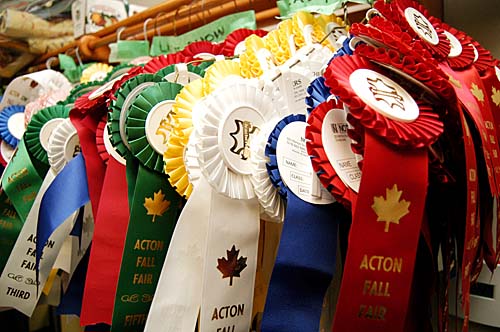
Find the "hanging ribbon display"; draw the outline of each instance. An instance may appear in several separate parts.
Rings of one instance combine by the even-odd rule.
[[[362,331],[367,329],[389,331],[402,331],[405,323],[410,290],[427,186],[427,152],[422,148],[434,142],[443,130],[438,114],[432,112],[430,105],[417,101],[397,83],[389,79],[372,65],[357,56],[343,57],[332,60],[325,74],[326,83],[331,89],[348,107],[351,115],[348,119],[356,129],[361,124],[365,130],[363,173],[349,237],[349,244],[340,293],[332,329]],[[384,244],[397,242],[400,249],[397,256]],[[383,97],[377,93],[382,86],[394,93]],[[408,177],[407,169],[418,176]],[[366,238],[367,230],[376,237]],[[399,165],[396,170],[392,165]]]
[[[64,241],[71,231],[76,215],[72,213],[85,204],[88,199],[85,170],[82,156],[73,159],[75,151],[80,152],[78,138],[68,119],[67,119],[62,121],[53,129],[48,142],[47,152],[50,156],[51,169],[47,174],[34,201],[33,207],[28,215],[0,279],[0,287],[10,294],[1,305],[14,307],[27,315],[31,315],[34,309],[46,281],[59,253]],[[53,206],[60,205],[62,196],[67,200],[68,208],[65,212]],[[58,144],[52,142],[57,139],[57,135],[65,136],[64,145],[58,148]],[[67,177],[75,179],[76,185],[68,186],[65,180],[61,187],[61,180]],[[67,168],[63,168],[64,164],[71,160],[75,162],[69,163]]]
[[[211,197],[207,197],[210,188],[207,182],[203,179],[194,183],[193,178],[188,176],[188,172],[192,175],[195,170],[189,169],[188,163],[183,161],[188,157],[187,145],[189,138],[189,133],[193,125],[193,107],[204,95],[202,80],[194,80],[186,85],[177,95],[171,113],[173,130],[169,134],[164,155],[165,167],[164,171],[168,175],[168,179],[179,195],[188,199],[178,219],[158,282],[144,331],[153,331],[159,328],[165,328],[169,331],[190,331],[195,328],[201,302],[203,263],[208,225]],[[169,313],[170,323],[166,328],[163,322],[165,313]]]
[[[290,115],[279,122],[269,137],[266,148],[266,155],[269,159],[268,168],[270,179],[287,201],[287,208],[276,261],[270,283],[261,327],[262,331],[274,331],[278,330],[297,331],[318,330],[324,296],[333,276],[335,265],[338,222],[341,210],[330,203],[335,202],[328,192],[321,186],[311,166],[304,139],[306,124],[304,115]],[[286,313],[291,314],[288,320],[279,319]]]
[[[131,152],[140,162],[135,183],[133,200],[129,201],[131,205],[129,222],[118,283],[113,313],[112,330],[123,331],[133,331],[144,326],[149,308],[168,247],[170,238],[174,229],[180,201],[180,197],[170,185],[165,175],[161,175],[163,168],[163,154],[166,148],[166,139],[171,128],[168,122],[170,113],[175,97],[182,87],[178,84],[167,82],[162,82],[145,89],[137,96],[130,107],[126,123],[127,137]],[[146,215],[152,219],[144,223]],[[139,298],[135,303],[134,298]]]
[[[271,98],[249,83],[243,82],[221,88],[204,99],[203,106],[206,110],[201,119],[201,126],[196,128],[198,159],[203,175],[213,188],[208,227],[200,318],[200,330],[223,328],[244,331],[249,329],[252,321],[253,289],[257,264],[257,252],[259,232],[259,207],[250,178],[251,174],[250,144],[251,138],[272,115]],[[237,213],[238,222],[228,227],[227,220]]]
[[[26,219],[43,182],[43,178],[48,168],[48,159],[46,150],[48,147],[48,140],[52,131],[68,114],[67,109],[61,106],[54,106],[42,110],[34,115],[11,161],[5,170],[2,179],[2,219],[6,221],[2,223],[2,234],[2,268],[7,260],[8,256],[15,242],[23,224]]]

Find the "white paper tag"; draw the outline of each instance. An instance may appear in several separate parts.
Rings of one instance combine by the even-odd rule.
[[[314,204],[329,204],[335,201],[330,193],[322,186],[313,168],[306,148],[305,131],[307,123],[300,121],[296,121],[287,125],[281,132],[278,139],[276,150],[276,154],[279,172],[285,184],[296,196],[305,201]]]
[[[344,109],[333,109],[328,112],[323,120],[322,129],[322,141],[325,152],[333,168],[344,184],[351,188],[353,191],[358,192],[361,178],[361,171],[357,163],[355,155],[352,151],[351,146],[351,141],[347,133],[349,126],[346,119],[347,113]]]
[[[411,122],[417,119],[419,115],[419,109],[417,104],[407,91],[403,89],[400,85],[383,75],[377,72],[367,69],[357,69],[349,77],[350,84],[356,94],[368,105],[376,111],[391,119],[403,122]]]
[[[429,20],[420,12],[414,8],[409,7],[405,9],[404,15],[407,21],[410,26],[420,38],[433,45],[437,45],[439,42],[439,37],[436,31]]]
[[[304,99],[307,97],[307,89],[311,82],[312,75],[304,75],[304,72],[300,72],[292,69],[293,70],[282,70],[281,75],[276,82],[280,91],[284,95],[284,100],[287,105],[288,114],[300,114],[307,115],[307,106]]]

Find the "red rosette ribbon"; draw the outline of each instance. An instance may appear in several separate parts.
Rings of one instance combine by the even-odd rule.
[[[327,155],[323,142],[323,138],[322,127],[327,113],[335,109],[343,109],[343,104],[339,101],[335,99],[331,99],[320,104],[313,110],[307,119],[308,124],[305,135],[306,139],[306,145],[308,153],[311,158],[312,167],[317,174],[322,184],[332,195],[339,202],[349,209],[355,204],[356,193],[344,183],[335,170]]]
[[[177,52],[175,53],[171,53],[166,55],[162,55],[155,57],[144,65],[143,73],[151,73],[153,74],[166,67],[173,64],[184,63],[191,62],[193,58],[181,52]]]
[[[455,39],[455,41],[450,40],[451,46],[450,54],[446,59],[446,61],[452,69],[457,70],[462,70],[469,67],[474,64],[475,58],[475,53],[472,38],[465,33],[445,23],[434,17],[430,17],[430,23],[438,23],[442,27],[445,32],[450,34],[449,38]],[[454,54],[454,43],[458,43],[458,45],[457,54]]]
[[[426,204],[429,162],[428,149],[443,132],[443,124],[440,120],[440,114],[436,113],[428,102],[414,96],[405,87],[411,84],[411,80],[406,80],[358,55],[337,57],[331,61],[325,73],[325,83],[333,94],[348,107],[347,121],[359,138],[363,137],[363,172],[353,207],[353,218],[349,235],[349,242],[337,307],[333,324],[333,331],[354,331],[395,332],[408,330],[405,325],[412,317],[414,308],[410,300],[418,246]],[[388,262],[400,262],[390,268],[377,268],[372,263],[379,259]]]
[[[200,54],[223,55],[224,44],[213,43],[208,41],[196,41],[186,46],[181,52],[184,55],[193,59],[197,59]]]
[[[360,125],[366,130],[382,138],[389,143],[399,148],[420,148],[428,146],[435,142],[443,131],[443,124],[439,119],[439,114],[432,111],[432,105],[420,100],[416,100],[419,110],[419,115],[414,121],[408,122],[396,121],[382,114],[366,104],[354,91],[350,83],[350,77],[357,69],[367,69],[378,72],[383,72],[381,69],[359,56],[355,55],[353,56],[344,56],[333,59],[326,71],[324,75],[326,85],[330,87],[332,94],[338,96],[349,108],[349,114],[348,121],[357,129]]]
[[[106,115],[102,117],[102,118],[98,124],[96,130],[96,142],[97,152],[106,166],[110,156],[106,148],[104,140],[104,134],[108,132],[106,128],[107,124],[107,117]]]
[[[438,60],[442,60],[448,57],[451,48],[450,43],[443,30],[439,22],[430,22],[431,17],[426,8],[417,2],[412,0],[394,0],[390,2],[383,0],[377,0],[373,6],[386,18],[402,28],[402,30],[410,34],[413,39],[421,41],[423,46]],[[410,24],[406,17],[412,17],[415,22],[414,24]]]
[[[124,76],[114,82],[112,88],[106,92],[107,97],[107,107],[109,108],[112,100],[116,100],[115,93],[115,92],[119,90],[124,83],[130,79],[140,74],[144,73],[144,68],[140,66],[139,66],[131,68]]]
[[[225,39],[223,43],[223,54],[226,56],[233,56],[237,46],[246,39],[249,35],[256,35],[260,37],[266,36],[268,32],[260,29],[254,30],[243,28],[234,31],[229,34]]]
[[[449,77],[436,65],[434,61],[426,61],[414,51],[410,51],[406,54],[401,53],[393,49],[377,48],[370,45],[362,44],[356,47],[354,54],[359,55],[369,60],[395,70],[396,72],[408,75],[419,82],[426,87],[429,92],[438,96],[449,104],[454,105],[457,99],[455,92],[449,81]]]

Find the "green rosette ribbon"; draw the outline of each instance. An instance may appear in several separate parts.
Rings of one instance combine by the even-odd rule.
[[[152,74],[140,74],[126,81],[115,93],[110,106],[110,111],[108,114],[108,131],[110,135],[110,141],[118,153],[127,160],[126,165],[128,196],[129,202],[133,202],[133,198],[135,185],[135,181],[137,177],[138,163],[137,159],[132,157],[125,128],[129,110],[135,100],[143,90],[161,81],[162,79]]]
[[[49,168],[47,152],[48,140],[53,129],[65,118],[69,117],[69,109],[61,105],[56,105],[41,110],[33,116],[16,151],[4,172],[1,183],[2,187],[0,194],[0,271],[3,270],[13,246],[31,208],[45,176]]]
[[[169,115],[176,96],[182,90],[182,85],[168,82],[160,82],[143,90],[135,99],[128,110],[125,129],[131,156],[127,161],[127,165],[132,158],[138,160],[139,164],[134,190],[133,199],[129,201],[131,206],[130,217],[113,312],[112,330],[121,332],[143,330],[151,303],[178,215],[181,198],[170,184],[167,177],[163,172],[163,155],[170,130]],[[131,319],[134,317],[143,317],[140,319]]]
[[[66,105],[71,109],[76,100],[77,99],[85,94],[94,90],[98,88],[103,85],[106,81],[91,81],[86,83],[82,83],[76,86],[71,90],[69,95],[68,96],[65,101],[60,102],[61,105]]]

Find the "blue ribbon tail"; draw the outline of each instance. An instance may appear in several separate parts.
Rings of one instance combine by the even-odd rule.
[[[348,222],[347,214],[339,204],[321,205],[313,205],[298,198],[292,192],[288,191],[288,204],[276,262],[273,270],[262,321],[261,332],[271,332],[282,331],[293,332],[318,331],[323,305],[324,297],[334,275],[336,262],[338,222]]]
[[[68,218],[76,211],[89,202],[89,196],[85,164],[83,155],[79,154],[66,165],[50,185],[42,198],[40,208],[37,229],[36,254],[36,277],[38,283],[39,269],[39,263],[42,256],[44,246],[55,230]]]

